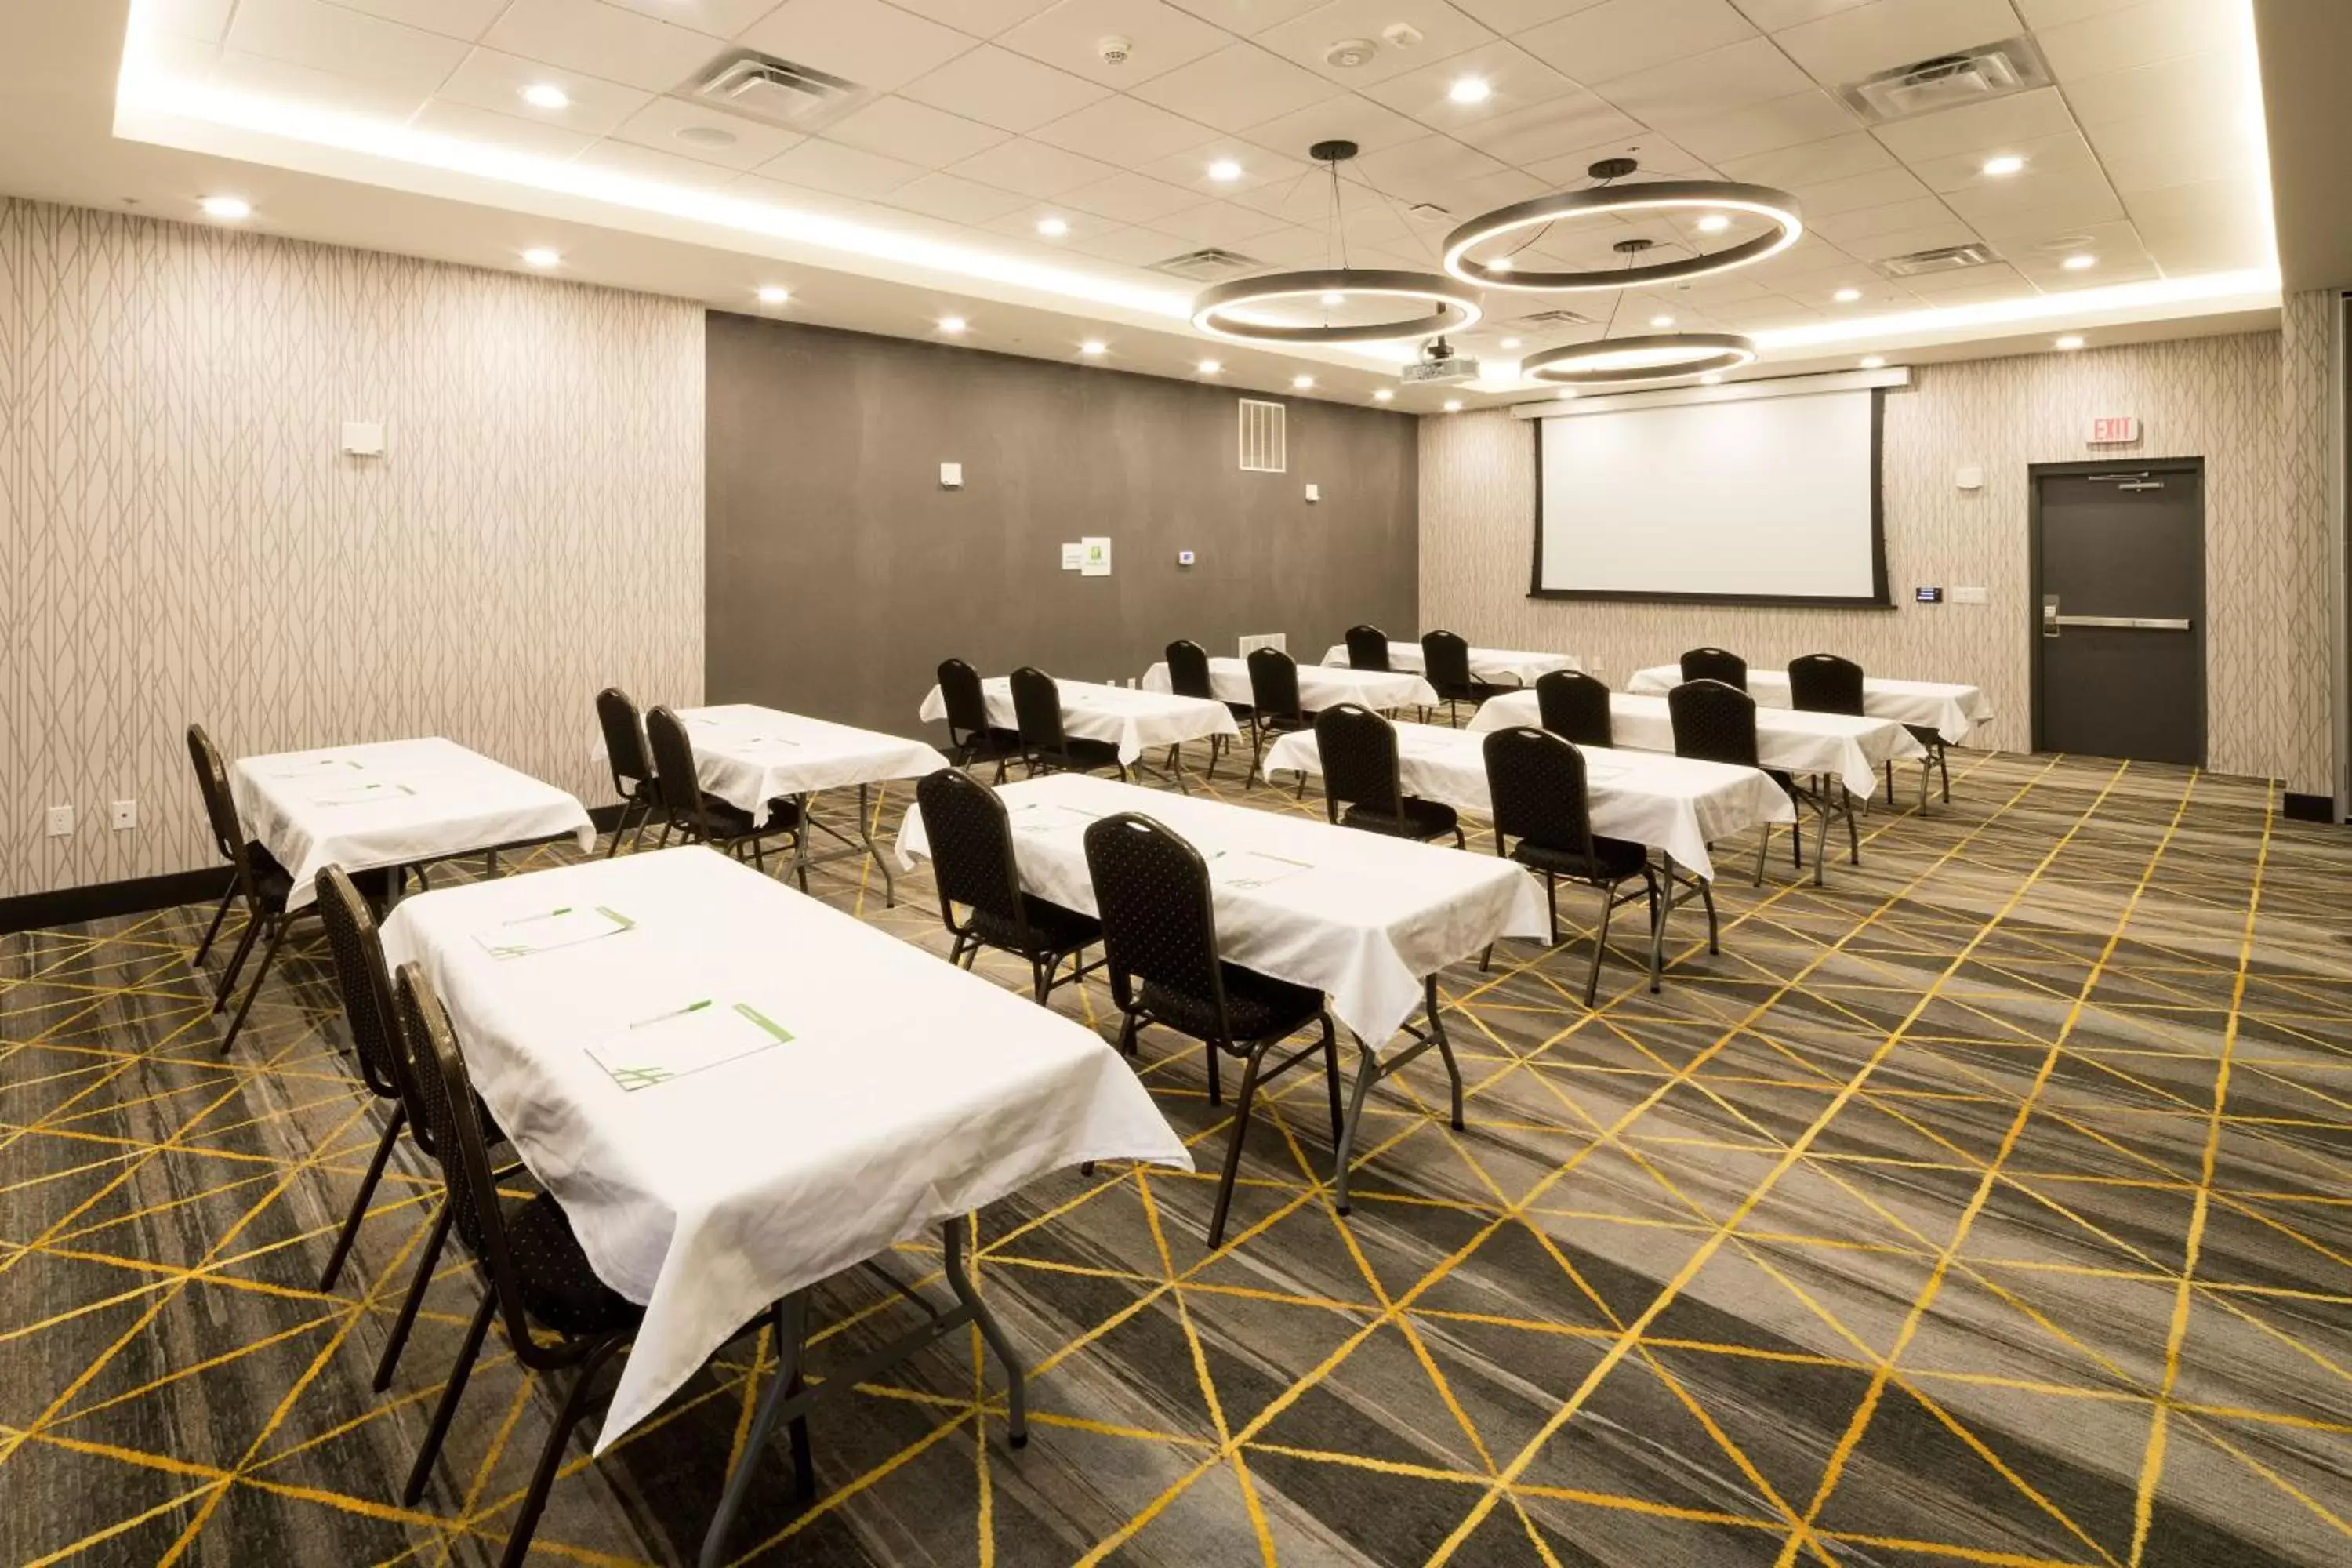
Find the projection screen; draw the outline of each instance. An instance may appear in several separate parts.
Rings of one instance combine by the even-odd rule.
[[[1546,417],[1538,420],[1538,510],[1533,593],[1558,597],[1873,606],[1888,603],[1880,502],[1880,394],[1868,388],[1677,404]]]

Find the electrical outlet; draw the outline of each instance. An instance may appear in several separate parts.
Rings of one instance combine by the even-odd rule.
[[[136,800],[118,800],[111,803],[111,826],[116,831],[135,829],[138,825],[138,810]]]
[[[69,836],[74,830],[74,812],[72,806],[66,805],[58,805],[48,808],[47,821],[47,835],[51,837]]]

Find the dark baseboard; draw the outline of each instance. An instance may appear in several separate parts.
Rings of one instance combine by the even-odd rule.
[[[70,925],[107,918],[149,912],[191,903],[209,904],[220,898],[229,873],[224,866],[0,899],[0,933]],[[612,832],[624,808],[617,803],[591,808],[590,816],[600,834]]]
[[[2328,795],[2290,793],[2284,795],[2284,816],[2291,820],[2325,823],[2336,822],[2334,798]]]

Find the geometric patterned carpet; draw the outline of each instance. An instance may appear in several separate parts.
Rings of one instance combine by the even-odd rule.
[[[1253,1135],[1224,1250],[1202,1245],[1225,1120],[1207,1106],[1198,1048],[1151,1031],[1137,1069],[1207,1173],[1065,1172],[978,1215],[975,1277],[1030,1369],[1031,1446],[1005,1449],[1002,1384],[961,1335],[819,1412],[816,1501],[798,1510],[775,1458],[735,1539],[758,1563],[1698,1565],[2338,1565],[2352,1561],[2352,850],[2341,829],[2284,821],[2266,785],[2157,766],[1956,753],[1954,803],[1868,816],[1863,858],[1817,891],[1779,856],[1761,889],[1727,879],[1721,957],[1678,915],[1662,994],[1612,962],[1596,1010],[1580,1005],[1588,946],[1510,943],[1439,982],[1469,1089],[1465,1132],[1445,1124],[1443,1067],[1427,1057],[1374,1092],[1348,1220],[1332,1210],[1328,1137],[1313,1074],[1282,1081]],[[368,1383],[434,1191],[404,1143],[336,1295],[315,1279],[382,1123],[356,1073],[316,936],[282,965],[230,1058],[188,958],[210,910],[185,909],[0,941],[0,1562],[467,1564],[495,1561],[554,1405],[493,1334],[422,1506],[397,1494],[479,1287],[454,1246],[388,1395]],[[773,1360],[746,1338],[600,1461],[576,1438],[536,1538],[537,1563],[689,1562]],[[816,1293],[814,1376],[902,1331],[912,1310],[855,1274]],[[896,910],[853,875],[819,874],[818,894],[908,941],[945,951],[927,877],[903,879]],[[1108,1000],[1095,982],[1057,992],[1056,1007],[1103,1026]],[[1224,779],[1215,792],[1276,812],[1321,808]]]

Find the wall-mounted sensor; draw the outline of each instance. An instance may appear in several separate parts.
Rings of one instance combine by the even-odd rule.
[[[1183,550],[1177,552],[1177,564],[1181,567],[1189,568],[1195,564],[1195,552],[1189,550]]]
[[[1307,483],[1305,487],[1305,500],[1311,503],[1319,501],[1319,485],[1313,483]]]
[[[941,488],[950,489],[961,489],[964,483],[961,463],[942,463],[940,467],[940,483]]]
[[[1958,488],[1964,490],[1973,490],[1982,488],[1984,481],[1984,472],[1981,468],[1970,466],[1958,468],[1956,474],[1956,483]]]
[[[341,450],[346,454],[358,457],[381,457],[385,451],[384,428],[381,422],[344,422],[341,427]]]

